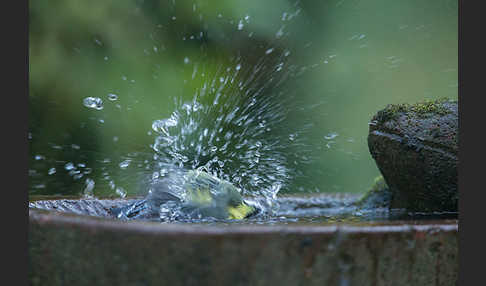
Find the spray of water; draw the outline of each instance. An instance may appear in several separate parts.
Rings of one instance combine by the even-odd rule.
[[[270,56],[264,56],[255,66],[248,66],[238,59],[229,67],[220,66],[215,73],[209,74],[205,71],[194,71],[193,79],[200,77],[203,83],[196,91],[192,100],[188,102],[176,101],[176,108],[169,118],[155,120],[151,126],[156,136],[152,147],[162,165],[161,173],[166,173],[168,166],[176,166],[181,169],[191,170],[203,167],[214,176],[230,182],[239,188],[244,196],[265,198],[268,205],[272,205],[278,192],[292,181],[298,173],[295,166],[310,160],[306,154],[309,150],[302,134],[306,132],[306,128],[298,126],[295,130],[289,129],[289,102],[293,102],[293,97],[285,92],[285,85],[292,76],[291,69],[282,69],[286,52],[274,62]],[[154,181],[161,180],[163,176],[155,176]]]
[[[70,160],[62,163],[67,165],[63,168],[49,166],[48,174],[52,177],[65,169],[74,180],[81,182],[83,194],[88,197],[93,197],[96,189],[108,188],[121,197],[136,193],[131,187],[135,185],[142,185],[140,194],[146,195],[162,182],[174,193],[180,195],[183,182],[178,179],[188,171],[202,168],[213,176],[231,183],[246,197],[264,198],[266,205],[273,206],[278,192],[290,187],[297,177],[302,178],[302,164],[309,162],[311,148],[307,142],[308,138],[305,134],[310,126],[292,122],[297,116],[290,114],[300,111],[295,88],[287,87],[290,80],[301,75],[306,69],[291,64],[289,60],[291,53],[282,41],[287,32],[285,28],[296,14],[286,13],[281,17],[284,23],[276,33],[274,41],[262,42],[255,40],[256,44],[236,53],[230,60],[223,54],[221,62],[206,53],[205,44],[201,43],[202,60],[193,55],[182,58],[183,67],[191,70],[184,82],[198,83],[196,89],[183,94],[174,94],[175,108],[170,116],[153,120],[150,132],[154,137],[148,153],[145,146],[130,146],[125,137],[114,136],[113,141],[116,146],[113,157],[97,152],[96,148],[82,147],[83,152],[93,154],[96,165],[88,163],[78,166]],[[102,131],[105,123],[105,111],[113,107],[129,111],[133,107],[122,105],[123,94],[109,92],[104,99],[90,96],[83,99],[83,105],[91,111],[98,113],[102,117],[90,117]],[[235,23],[239,36],[248,29],[251,16],[247,15]],[[206,57],[218,62],[216,70],[212,68],[214,63],[205,62]],[[122,74],[121,79],[132,83],[136,81]],[[222,41],[233,42],[233,37],[223,37]],[[56,150],[66,150],[66,146],[55,145]],[[102,46],[102,41],[95,37],[95,44]],[[192,100],[181,100],[189,94]],[[254,37],[253,30],[247,37]],[[154,45],[154,53],[159,51]],[[46,188],[42,183],[38,188]]]

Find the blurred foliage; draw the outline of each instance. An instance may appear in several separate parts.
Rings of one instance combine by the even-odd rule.
[[[142,169],[143,161],[153,158],[151,127],[153,121],[168,117],[175,107],[174,97],[183,101],[192,99],[195,90],[205,84],[201,79],[190,80],[195,65],[213,75],[222,66],[233,65],[236,59],[247,66],[253,66],[263,57],[271,58],[285,51],[291,51],[290,61],[305,73],[287,88],[310,108],[305,119],[314,122],[314,131],[309,137],[319,147],[313,154],[317,163],[307,168],[311,168],[317,191],[326,192],[364,192],[379,173],[367,150],[367,122],[375,112],[390,103],[399,103],[446,97],[457,98],[457,4],[453,1],[356,1],[287,1],[283,0],[261,1],[101,1],[51,0],[29,2],[29,195],[48,194],[71,195],[84,192],[86,178],[94,178],[96,182],[95,195],[117,195],[110,185],[111,180],[132,194],[140,191],[139,183],[152,170]],[[88,109],[82,105],[85,97],[100,97],[104,102],[103,110]],[[127,170],[120,170],[119,164],[128,158],[135,160]],[[289,124],[300,124],[305,120],[298,114],[288,120]],[[297,185],[281,191],[294,192],[299,190]],[[108,99],[109,93],[118,95],[116,102]],[[333,132],[339,135],[331,140],[325,138]],[[280,53],[264,54],[271,47]]]

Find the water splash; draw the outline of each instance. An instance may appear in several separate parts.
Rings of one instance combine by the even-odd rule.
[[[267,206],[272,206],[279,191],[288,186],[298,173],[295,166],[310,160],[304,154],[308,151],[304,136],[299,136],[306,128],[298,127],[293,130],[287,124],[289,110],[287,102],[292,98],[282,93],[282,87],[292,73],[288,70],[276,76],[274,66],[266,55],[256,66],[245,68],[239,61],[231,68],[220,67],[215,73],[200,71],[199,79],[203,79],[203,84],[196,91],[192,100],[188,102],[176,101],[176,107],[170,117],[153,121],[152,128],[156,138],[151,146],[159,161],[163,163],[163,169],[172,166],[185,170],[197,169],[203,167],[212,175],[230,182],[242,190],[244,196],[265,198]],[[160,178],[156,176],[152,180],[156,181]]]
[[[94,196],[93,194],[93,190],[95,186],[95,181],[93,180],[88,178],[85,182],[85,188],[83,192],[85,198],[93,198]]]
[[[204,166],[215,176],[227,180],[241,188],[246,196],[264,195],[270,206],[280,190],[289,187],[290,183],[301,172],[295,167],[307,160],[304,155],[306,146],[299,135],[303,128],[288,128],[288,106],[295,105],[286,94],[290,91],[281,88],[292,73],[296,71],[296,67],[288,64],[289,50],[284,49],[281,42],[275,40],[257,48],[260,52],[261,60],[255,64],[258,53],[253,50],[250,57],[244,52],[237,52],[237,58],[222,58],[222,63],[216,72],[206,65],[194,55],[190,54],[181,58],[184,68],[192,69],[191,79],[184,79],[184,84],[190,80],[201,83],[192,100],[177,103],[174,111],[169,117],[152,121],[152,134],[155,138],[151,147],[155,154],[126,155],[124,147],[130,140],[113,135],[113,142],[117,143],[115,154],[109,158],[100,160],[105,154],[94,154],[93,148],[86,148],[83,144],[83,150],[91,155],[86,160],[91,167],[84,171],[74,166],[57,167],[58,162],[49,162],[56,172],[52,171],[49,175],[61,176],[66,173],[82,184],[81,178],[94,170],[90,176],[96,183],[97,191],[103,192],[105,188],[115,192],[123,182],[127,182],[125,189],[131,194],[147,193],[146,181],[150,183],[162,180],[168,169],[167,164],[186,170],[196,169]],[[87,97],[83,99],[83,105],[88,108],[98,110],[107,109],[102,112],[104,118],[90,117],[89,119],[97,122],[96,128],[107,125],[101,132],[108,130],[114,121],[111,112],[113,106],[121,110],[132,111],[132,106],[121,106],[116,86],[102,98],[96,97]],[[246,15],[243,19],[233,19],[239,30],[250,30],[250,16]],[[138,192],[132,187],[139,184],[138,176],[142,172],[148,179],[142,183],[142,192]],[[121,74],[121,80],[134,84],[136,79],[130,79],[128,75]],[[284,24],[276,34],[278,39],[284,34]],[[134,96],[124,92],[124,101]],[[150,48],[142,51],[147,55],[153,55]],[[95,43],[101,46],[106,44],[95,38]],[[178,94],[173,96],[178,100],[186,94]],[[193,39],[193,35],[184,35],[183,41],[187,38]],[[126,195],[125,191],[116,193],[122,197]],[[289,139],[291,133],[297,140]],[[82,191],[83,187],[77,187],[77,192]],[[164,45],[160,45],[161,50],[165,50]],[[155,53],[159,49],[153,45]],[[201,31],[200,38],[204,37]]]

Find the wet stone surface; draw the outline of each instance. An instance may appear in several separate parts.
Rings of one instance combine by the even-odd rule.
[[[31,285],[391,285],[456,285],[458,274],[458,235],[457,219],[427,220],[354,222],[350,221],[332,221],[313,223],[302,221],[295,223],[286,222],[273,225],[260,225],[246,221],[238,224],[165,223],[145,221],[127,221],[69,213],[36,209],[31,207],[29,211],[29,274]],[[319,198],[311,201],[293,200],[293,204],[307,205],[311,208],[319,204]],[[106,201],[96,205],[101,208],[109,206],[110,202]]]
[[[368,140],[369,150],[392,193],[390,208],[404,208],[410,211],[426,212],[439,211],[457,211],[458,192],[457,184],[458,142],[458,102],[445,99],[432,102],[426,102],[414,104],[390,105],[380,111],[371,119]]]

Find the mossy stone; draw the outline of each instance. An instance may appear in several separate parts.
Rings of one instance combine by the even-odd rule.
[[[424,212],[447,211],[455,212],[458,208],[457,170],[458,156],[458,106],[456,100],[441,99],[436,101],[428,101],[411,104],[389,105],[379,112],[371,119],[368,140],[369,150],[392,193],[390,208],[403,208],[411,211]]]
[[[374,182],[370,189],[365,193],[357,203],[357,206],[364,209],[380,208],[384,208],[389,207],[392,196],[392,193],[389,188],[383,176],[379,175],[381,176],[376,177]]]

